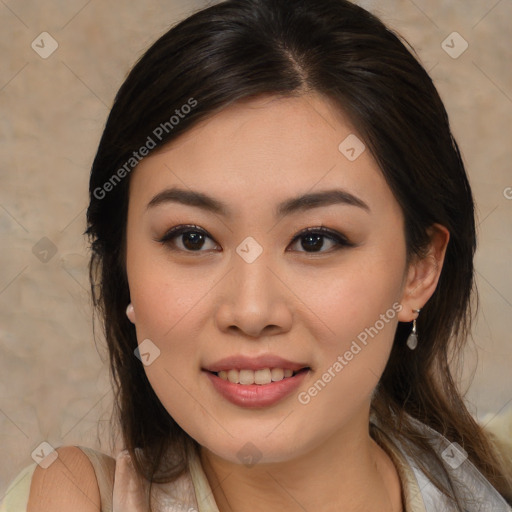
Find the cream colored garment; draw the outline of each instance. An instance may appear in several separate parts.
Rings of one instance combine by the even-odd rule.
[[[153,511],[158,512],[219,512],[214,500],[209,484],[198,458],[192,457],[189,467],[189,471],[170,484],[152,484],[152,495]],[[149,492],[149,482],[140,480],[137,476],[128,453],[124,451],[117,456],[113,494],[113,512],[141,512],[146,510],[143,504],[147,502]],[[111,512],[108,506],[105,511]]]
[[[142,505],[148,494],[149,482],[142,483],[138,478],[133,467],[129,454],[125,451],[119,453],[115,460],[107,455],[95,450],[79,446],[89,458],[95,470],[100,488],[102,512],[141,512],[146,510]],[[189,471],[170,484],[153,484],[152,492],[155,512],[219,512],[208,481],[198,457],[192,457],[189,467]],[[404,512],[425,512],[420,491],[413,472],[395,446],[384,435],[379,435],[377,440],[392,458],[398,470],[403,490]],[[23,470],[11,484],[4,501],[0,507],[0,512],[26,512],[31,480],[36,464],[32,464]]]
[[[149,485],[147,480],[141,481],[136,474],[127,451],[120,452],[115,459],[90,448],[80,447],[89,458],[96,472],[101,496],[102,512],[146,512],[146,508],[142,504],[147,500]],[[152,484],[153,512],[219,512],[210,486],[198,457],[193,455],[190,462],[189,470],[174,482],[166,484]],[[375,427],[371,432],[375,439],[389,455],[395,464],[401,481],[404,512],[445,512],[455,510],[444,499],[424,475],[385,432]],[[36,464],[32,464],[23,470],[11,484],[0,507],[0,512],[26,512],[31,480]],[[476,496],[484,494],[467,510],[492,511],[512,511],[493,488],[481,480],[475,480],[470,466],[463,471],[463,475],[473,487]],[[432,431],[430,435],[434,438],[440,436]]]
[[[78,446],[88,457],[95,470],[101,497],[101,512],[147,512],[143,504],[148,497],[149,484],[147,480],[141,481],[134,470],[129,454],[125,451],[120,452],[115,459],[103,453],[86,447]],[[194,457],[191,461],[189,471],[170,484],[153,484],[152,490],[153,512],[219,512],[212,494],[208,481],[198,458]],[[31,479],[37,466],[35,463],[23,469],[11,483],[0,506],[0,512],[26,512],[30,490]]]
[[[172,484],[154,485],[155,490],[153,496],[157,504],[156,511],[161,512],[219,512],[210,486],[198,457],[192,457],[188,473]],[[128,454],[123,451],[118,457],[115,478],[113,512],[141,512],[145,510],[141,505],[147,495],[147,485],[143,492],[144,485],[137,484],[137,478]],[[379,432],[377,442],[382,445],[393,460],[397,468],[402,483],[404,512],[426,512],[423,503],[421,493],[413,472],[401,454],[393,444],[388,437]]]

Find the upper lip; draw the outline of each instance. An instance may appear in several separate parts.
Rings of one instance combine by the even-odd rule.
[[[250,357],[242,355],[236,355],[224,358],[206,366],[202,369],[215,373],[223,370],[238,369],[250,369],[254,371],[269,368],[276,368],[289,369],[296,371],[309,366],[307,363],[294,362],[275,355],[267,354],[255,357]]]

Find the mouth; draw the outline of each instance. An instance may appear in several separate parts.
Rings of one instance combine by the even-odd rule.
[[[263,368],[255,370],[249,369],[240,369],[234,368],[226,369],[214,372],[214,371],[205,370],[225,381],[227,381],[233,384],[250,385],[258,385],[262,386],[292,378],[298,375],[309,371],[310,367],[306,366],[299,369],[283,368]]]
[[[304,383],[312,369],[308,366],[296,365],[292,368],[274,367],[264,367],[258,366],[254,369],[241,367],[237,368],[226,368],[223,363],[222,367],[207,369],[203,369],[203,374],[207,377],[212,388],[223,398],[235,405],[244,408],[263,408],[275,405],[293,394]]]

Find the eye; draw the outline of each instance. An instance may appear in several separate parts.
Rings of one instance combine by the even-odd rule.
[[[308,228],[297,235],[292,241],[292,243],[302,240],[301,246],[308,249],[312,249],[311,251],[307,250],[303,252],[330,252],[328,251],[320,251],[324,246],[324,239],[327,238],[334,247],[334,251],[344,247],[351,247],[355,245],[348,241],[346,237],[335,231],[322,227],[317,228]]]
[[[172,249],[181,250],[187,252],[203,252],[205,251],[200,251],[203,247],[206,239],[209,239],[213,241],[210,236],[207,235],[206,231],[194,225],[180,225],[172,228],[160,239],[158,241]],[[181,247],[175,243],[175,239],[179,239],[181,236]]]
[[[166,246],[173,250],[180,250],[186,252],[206,252],[200,250],[204,248],[206,240],[214,241],[206,231],[194,225],[181,225],[171,228],[162,238],[155,240]],[[348,241],[346,237],[335,231],[322,227],[305,229],[294,237],[291,243],[293,244],[302,239],[301,247],[307,250],[297,252],[330,252],[320,250],[324,248],[324,240],[327,238],[335,250],[345,247],[351,247],[355,245]],[[210,250],[219,246],[214,243]],[[175,242],[177,238],[181,243]]]

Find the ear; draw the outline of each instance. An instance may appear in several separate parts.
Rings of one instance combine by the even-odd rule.
[[[409,265],[406,275],[403,289],[401,303],[403,307],[398,316],[398,320],[402,322],[410,322],[418,316],[413,310],[417,310],[422,309],[425,303],[430,299],[436,288],[441,272],[450,236],[448,229],[440,224],[435,223],[427,229],[430,237],[430,242],[426,253],[423,257],[415,256]]]
[[[129,320],[134,324],[135,324],[135,314],[134,309],[132,304],[131,303],[127,306],[126,313],[126,314]]]

